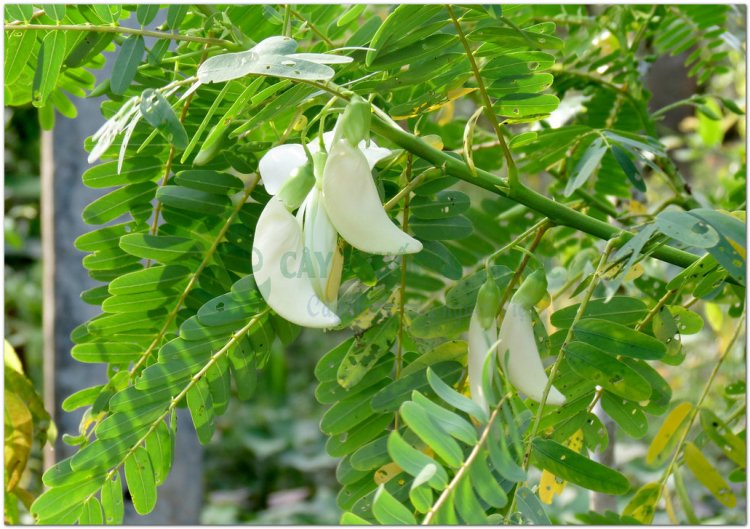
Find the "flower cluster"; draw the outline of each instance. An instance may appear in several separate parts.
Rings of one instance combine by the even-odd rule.
[[[469,351],[468,375],[472,398],[486,410],[488,405],[482,385],[484,362],[496,349],[500,354],[501,364],[510,383],[518,390],[534,401],[541,401],[548,379],[541,360],[533,330],[531,315],[531,309],[546,291],[546,280],[543,269],[529,275],[511,299],[498,333],[496,316],[500,299],[499,290],[489,271],[487,281],[480,289],[475,307],[470,322],[468,347]],[[553,405],[562,405],[566,399],[556,388],[551,386],[545,403]]]
[[[365,140],[369,130],[370,107],[363,99],[355,98],[340,117],[333,131],[323,134],[323,151],[318,140],[304,146],[297,144],[285,144],[269,150],[260,161],[259,170],[265,189],[272,197],[264,208],[257,223],[253,246],[253,273],[262,295],[271,308],[290,322],[310,328],[330,328],[341,324],[335,312],[343,261],[338,241],[338,235],[355,248],[369,253],[394,255],[419,252],[422,248],[421,243],[405,233],[389,218],[382,205],[371,172],[376,163],[390,155],[390,151]]]

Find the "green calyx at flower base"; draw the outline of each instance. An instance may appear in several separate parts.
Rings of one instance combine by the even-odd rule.
[[[317,139],[307,144],[307,151],[314,159],[309,160],[303,146],[299,144],[280,145],[268,151],[259,162],[259,171],[266,191],[272,196],[259,218],[253,243],[253,272],[262,295],[270,307],[290,322],[310,328],[331,328],[341,323],[334,311],[343,264],[338,242],[338,235],[355,248],[368,253],[394,255],[419,252],[423,244],[402,231],[385,212],[372,177],[372,168],[392,152],[364,139],[369,133],[370,105],[356,97],[339,119],[334,130],[323,134],[324,153]],[[296,216],[291,213],[298,208]]]
[[[544,271],[539,269],[527,277],[511,299],[498,332],[496,316],[499,309],[500,295],[499,290],[493,278],[488,273],[488,279],[480,289],[470,321],[468,340],[468,372],[469,384],[473,400],[487,411],[488,406],[482,385],[483,366],[487,357],[497,351],[500,356],[502,367],[510,383],[529,398],[537,402],[541,402],[548,380],[541,359],[533,329],[531,314],[532,307],[545,296],[547,283]],[[551,386],[545,403],[552,405],[562,405],[566,399],[555,387]]]

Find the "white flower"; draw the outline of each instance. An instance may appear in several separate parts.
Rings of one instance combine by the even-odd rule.
[[[291,322],[302,326],[314,328],[331,328],[341,323],[339,317],[330,310],[317,295],[305,266],[305,250],[302,229],[299,222],[286,208],[278,198],[272,197],[263,210],[257,223],[253,244],[253,274],[260,291],[269,306],[281,316]]]
[[[271,195],[275,195],[293,171],[306,163],[307,159],[303,146],[299,144],[284,144],[271,149],[259,160],[259,171],[266,191]],[[375,166],[378,161],[390,155],[392,151],[377,146],[373,140],[368,146],[364,140],[357,146],[367,159],[370,170]],[[334,136],[334,131],[330,131],[323,134],[323,140],[326,150],[330,152]],[[312,154],[320,151],[320,142],[316,139],[307,144],[308,151]]]
[[[500,341],[498,348],[505,372],[511,384],[518,390],[534,401],[541,401],[548,379],[541,360],[533,330],[530,310],[516,303],[510,302],[501,326],[499,336]],[[553,405],[562,405],[566,399],[553,385],[549,391],[546,403]]]
[[[362,251],[375,254],[399,254],[420,252],[422,244],[395,225],[384,210],[371,174],[370,162],[361,150],[352,146],[346,139],[340,139],[330,149],[323,173],[323,192],[325,208],[332,223],[345,240],[354,247]]]

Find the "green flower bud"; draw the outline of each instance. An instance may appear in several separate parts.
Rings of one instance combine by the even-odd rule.
[[[312,163],[308,162],[294,170],[282,186],[277,195],[280,200],[286,207],[290,211],[298,209],[315,183]]]
[[[501,292],[494,279],[490,274],[486,281],[479,290],[476,305],[480,323],[483,329],[489,329],[497,315],[498,307],[501,297]]]
[[[547,290],[547,283],[546,276],[543,269],[538,269],[528,276],[524,281],[512,298],[511,302],[528,309],[532,308],[535,304],[544,298]]]
[[[340,117],[336,125],[333,145],[341,138],[346,139],[352,146],[356,147],[362,140],[369,139],[370,124],[371,118],[371,108],[369,103],[359,96],[355,95],[347,106],[344,112]]]

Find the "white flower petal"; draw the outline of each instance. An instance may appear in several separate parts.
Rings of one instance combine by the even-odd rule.
[[[502,323],[499,334],[500,342],[498,348],[508,379],[513,386],[534,401],[539,402],[542,398],[548,379],[539,354],[536,338],[533,332],[530,311],[515,303],[509,303],[507,311]],[[566,399],[553,385],[549,391],[546,403],[552,405],[562,405]],[[508,351],[506,363],[506,351]]]
[[[318,328],[329,328],[340,324],[340,318],[328,308],[315,293],[310,279],[304,272],[304,250],[302,230],[297,220],[275,196],[265,206],[257,222],[253,245],[253,274],[260,291],[269,306],[281,316],[291,322],[305,327]]]
[[[306,201],[306,208],[304,226],[305,249],[309,257],[312,270],[311,282],[318,296],[326,301],[326,289],[337,249],[337,233],[328,216],[323,204],[323,198],[321,192],[317,187],[313,187]]]
[[[488,355],[492,353],[493,347],[497,341],[497,326],[496,321],[493,321],[489,329],[484,329],[481,324],[476,307],[471,315],[468,337],[468,377],[472,399],[487,412],[488,406],[482,383],[483,366]]]
[[[351,146],[347,141],[342,139],[335,144],[329,153],[323,173],[323,191],[325,207],[332,224],[345,240],[356,248],[369,253],[380,254],[399,254],[420,252],[422,244],[404,232],[392,221],[383,208],[367,160],[360,150]]]
[[[301,144],[283,144],[271,149],[263,156],[259,162],[259,170],[266,192],[273,196],[277,193],[293,171],[307,162],[307,158],[305,154],[304,149]]]

